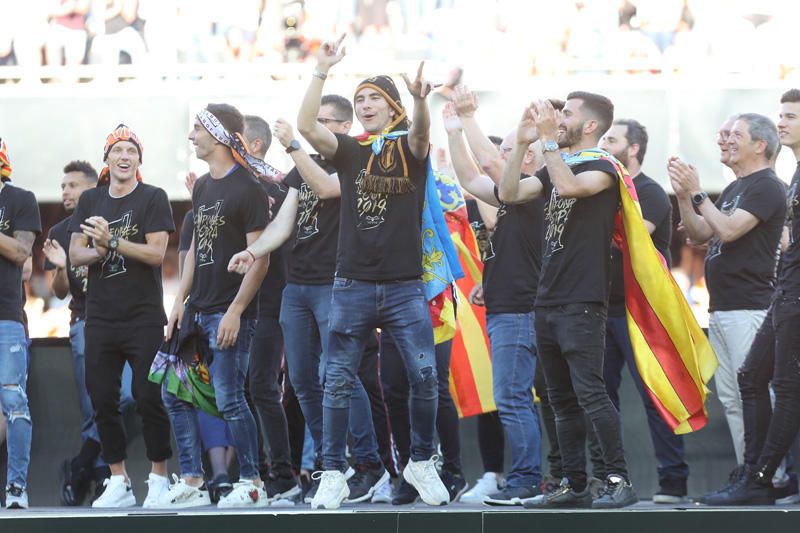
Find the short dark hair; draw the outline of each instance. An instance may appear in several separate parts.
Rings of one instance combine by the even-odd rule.
[[[244,129],[250,133],[249,137],[252,139],[260,139],[265,147],[265,151],[269,149],[272,140],[272,136],[270,128],[267,122],[261,117],[253,115],[244,115]]]
[[[72,172],[81,172],[88,181],[95,184],[98,180],[98,174],[96,170],[89,162],[82,160],[72,160],[63,169],[63,173],[66,174]]]
[[[321,105],[331,105],[335,110],[336,118],[339,120],[352,122],[354,114],[353,111],[353,107],[350,101],[346,98],[340,95],[332,94],[325,94],[321,100]]]
[[[796,103],[800,102],[800,90],[795,88],[794,88],[787,91],[783,94],[781,98],[780,103]]]
[[[629,145],[635,144],[639,146],[639,150],[636,156],[639,163],[642,164],[646,153],[649,137],[646,128],[635,119],[618,119],[613,122],[614,125],[626,126],[627,130],[625,136]]]
[[[599,123],[598,132],[598,138],[604,134],[609,128],[613,122],[614,110],[614,106],[611,100],[603,95],[582,91],[573,91],[567,97],[568,100],[573,99],[578,99],[582,100],[582,107],[588,110]]]
[[[233,106],[228,104],[207,104],[206,109],[218,119],[222,125],[229,133],[233,134],[237,133],[242,134],[244,129],[244,118],[240,111]]]
[[[502,144],[503,140],[501,137],[493,135],[489,135],[488,137],[489,139],[494,145],[499,146]]]
[[[560,99],[553,98],[549,98],[548,100],[552,106],[556,111],[560,111],[564,109],[565,101]]]

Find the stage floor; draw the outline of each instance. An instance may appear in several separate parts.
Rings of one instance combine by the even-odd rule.
[[[605,531],[659,533],[695,533],[754,531],[768,533],[767,529],[797,531],[800,524],[800,506],[792,506],[719,508],[688,504],[672,506],[641,502],[622,510],[531,510],[515,507],[497,507],[457,504],[435,508],[422,504],[398,507],[386,504],[361,504],[345,505],[336,511],[310,510],[309,505],[242,510],[219,510],[212,506],[181,511],[163,511],[132,508],[121,510],[95,510],[90,508],[36,507],[26,510],[1,510],[0,515],[0,533],[18,533],[40,532],[53,533],[153,533],[187,531],[194,533],[235,533],[257,529],[294,533],[319,532],[368,533],[482,533],[486,532],[519,533],[531,531],[600,533]]]

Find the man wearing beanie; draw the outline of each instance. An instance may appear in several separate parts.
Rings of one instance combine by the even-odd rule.
[[[411,389],[412,452],[403,476],[430,506],[449,502],[449,494],[436,472],[433,441],[438,397],[433,331],[422,281],[421,223],[428,165],[430,116],[426,100],[432,86],[422,79],[422,64],[413,81],[403,77],[415,102],[413,122],[409,121],[394,82],[387,76],[372,76],[358,85],[354,100],[355,112],[366,133],[358,137],[333,133],[317,121],[323,84],[329,69],[344,58],[343,35],[338,41],[323,44],[317,56],[318,64],[298,115],[298,129],[313,147],[335,167],[341,184],[340,233],[329,325],[329,353],[325,375],[323,406],[323,469],[318,490],[312,502],[312,508],[336,509],[349,494],[344,472],[347,467],[345,451],[350,399],[364,346],[374,327],[380,327],[391,333],[404,360]]]
[[[120,383],[124,364],[128,361],[133,371],[132,391],[142,423],[147,456],[152,464],[145,507],[153,506],[168,487],[166,460],[171,456],[169,419],[162,405],[159,386],[147,380],[149,369],[163,338],[163,328],[166,318],[163,308],[161,268],[167,246],[169,233],[175,230],[171,208],[166,194],[162,189],[143,183],[139,168],[142,162],[142,145],[137,135],[126,126],[120,124],[107,138],[104,150],[105,167],[101,172],[97,187],[86,191],[81,195],[69,226],[71,234],[69,257],[73,267],[88,266],[86,302],[85,350],[87,388],[96,412],[96,422],[102,449],[102,458],[109,466],[112,475],[104,483],[105,489],[92,506],[102,508],[128,507],[136,504],[131,482],[125,469],[126,439],[120,413]]]

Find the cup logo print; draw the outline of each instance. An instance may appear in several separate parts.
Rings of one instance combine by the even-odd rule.
[[[214,263],[214,246],[221,226],[225,225],[225,217],[220,214],[224,201],[218,200],[210,206],[203,205],[198,208],[195,222],[196,234],[197,256],[197,263],[198,267],[210,265]]]
[[[356,189],[357,229],[362,230],[369,230],[377,228],[382,225],[385,220],[385,213],[388,207],[388,193],[377,193],[365,191],[363,187],[363,182],[366,172],[363,168],[356,179]]]
[[[555,188],[553,188],[550,199],[545,208],[545,240],[546,244],[544,252],[544,257],[548,257],[564,248],[564,244],[562,241],[564,231],[572,208],[576,202],[575,198],[564,199],[559,196]]]
[[[138,225],[133,224],[133,210],[124,213],[119,219],[109,222],[109,231],[112,236],[116,236],[120,239],[130,240],[134,236],[138,234]],[[107,279],[122,274],[126,272],[125,259],[122,255],[115,251],[113,252],[109,251],[102,263],[102,278]]]

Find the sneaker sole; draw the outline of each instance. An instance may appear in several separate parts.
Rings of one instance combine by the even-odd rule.
[[[299,495],[303,491],[297,484],[295,486],[288,490],[284,492],[276,494],[268,499],[272,502],[280,500],[285,500],[293,498]]]
[[[126,501],[116,505],[103,505],[105,504],[95,505],[97,500],[92,504],[92,508],[102,508],[106,509],[121,508],[136,507],[136,502],[135,498],[132,494],[130,500],[126,499]]]
[[[487,498],[483,500],[483,504],[491,506],[522,506],[522,500],[517,497],[507,500],[502,500]]]
[[[447,495],[447,499],[440,499],[436,498],[426,490],[421,492],[420,487],[421,483],[415,478],[410,468],[406,467],[403,471],[403,478],[416,489],[423,502],[432,506],[437,506],[446,505],[449,500],[449,494],[442,484],[444,491]],[[440,485],[441,481],[439,481]]]
[[[329,502],[325,504],[319,504],[315,505],[312,499],[311,508],[314,509],[323,508],[329,510],[338,509],[341,505],[347,498],[349,495],[349,488],[346,483],[345,483],[339,494],[336,499]]]
[[[634,499],[618,503],[610,504],[606,504],[600,503],[599,506],[597,501],[593,502],[591,506],[592,509],[617,509],[627,507],[636,504],[640,500]]]
[[[171,503],[167,503],[159,505],[157,504],[153,506],[153,508],[160,509],[181,509],[199,507],[208,506],[213,505],[209,497],[203,497],[187,501],[175,504]]]
[[[461,497],[466,493],[469,487],[469,483],[466,483],[464,487],[461,490],[457,492],[451,502],[460,502]]]
[[[658,504],[670,504],[674,505],[684,503],[689,503],[689,499],[685,496],[677,496],[671,495],[655,494],[652,499],[653,503]]]
[[[357,498],[350,498],[348,497],[345,501],[345,503],[360,503],[372,498],[376,490],[383,486],[383,485],[389,481],[390,477],[388,471],[384,471],[383,476],[363,495]]]

